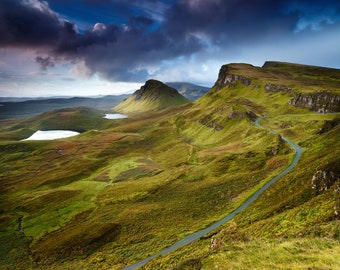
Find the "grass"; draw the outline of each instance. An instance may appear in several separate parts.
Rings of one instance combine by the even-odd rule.
[[[24,160],[32,168],[39,164],[34,180],[31,175],[22,176],[21,169],[11,172],[13,180],[20,176],[20,188],[13,183],[14,190],[10,192],[7,199],[9,203],[14,203],[13,199],[19,196],[20,200],[13,204],[23,216],[23,226],[27,237],[32,237],[33,241],[29,248],[33,251],[33,258],[38,262],[51,263],[67,251],[68,235],[75,234],[72,220],[91,210],[91,218],[85,222],[84,230],[94,222],[99,228],[107,223],[114,224],[122,228],[118,238],[113,242],[105,243],[93,251],[93,255],[100,254],[110,247],[112,253],[125,262],[143,258],[147,254],[151,254],[177,240],[184,235],[197,230],[218,219],[244,197],[242,194],[272,173],[272,169],[267,167],[266,163],[278,158],[264,155],[258,152],[258,146],[236,142],[238,150],[226,159],[221,158],[227,153],[196,155],[199,149],[206,149],[205,145],[189,144],[185,134],[178,131],[180,127],[175,124],[178,120],[169,114],[167,121],[163,115],[158,123],[151,120],[142,121],[144,129],[140,135],[124,137],[113,130],[109,131],[92,132],[77,139],[73,138],[40,144],[28,143],[36,154]],[[239,121],[239,128],[255,129],[250,122]],[[262,138],[269,136],[266,140],[275,145],[275,136],[262,134]],[[247,147],[255,153],[246,155],[242,152],[243,144]],[[246,171],[242,167],[253,160],[255,164]],[[124,125],[114,128],[130,130],[131,123],[126,123],[126,128]],[[77,260],[79,252],[73,251],[69,254]],[[146,121],[150,121],[149,127],[145,128]],[[250,171],[254,177],[248,180]],[[80,249],[89,251],[86,245]],[[173,218],[178,222],[174,227]],[[258,167],[258,163],[262,163],[262,169]],[[122,137],[131,139],[122,141]],[[41,251],[51,250],[47,254]],[[56,250],[56,255],[53,255],[52,250]],[[229,163],[229,169],[224,165]],[[59,241],[53,240],[56,236]],[[81,222],[79,236],[81,235]],[[129,154],[133,150],[134,155]]]
[[[278,239],[272,240],[260,239],[256,239],[243,243],[227,243],[222,245],[221,249],[207,258],[202,260],[202,269],[290,269],[340,269],[337,258],[340,254],[340,246],[338,241],[314,238],[307,238],[305,239],[294,239],[290,240]]]
[[[334,267],[339,253],[339,221],[334,214],[337,197],[338,178],[329,184],[329,189],[318,192],[312,188],[311,181],[317,169],[337,172],[339,151],[337,115],[320,115],[287,105],[291,97],[289,93],[267,93],[263,87],[270,78],[278,83],[295,82],[300,88],[302,81],[292,79],[285,67],[272,67],[267,71],[245,65],[233,65],[234,69],[249,77],[260,87],[237,85],[233,88],[215,89],[193,104],[112,121],[103,119],[101,112],[81,108],[51,112],[34,118],[3,123],[0,128],[1,200],[0,218],[3,224],[0,236],[4,244],[0,250],[1,268],[34,269],[119,269],[155,253],[193,232],[206,227],[234,209],[266,182],[285,168],[292,159],[293,152],[277,135],[256,127],[252,120],[253,114],[272,116],[260,122],[265,127],[279,132],[304,148],[304,153],[296,168],[273,185],[243,212],[234,219],[237,229],[228,224],[197,242],[147,264],[146,269],[161,269],[171,267],[175,269],[208,269],[230,265],[230,269],[281,269],[317,268]],[[26,131],[42,127],[72,127],[85,132],[76,137],[53,141],[19,142]],[[220,239],[219,246],[211,250],[211,237]]]
[[[253,238],[245,238],[237,233],[228,235],[228,231],[220,240],[220,235],[214,237],[217,244],[212,249],[210,241],[204,240],[200,240],[200,249],[193,254],[192,249],[189,254],[186,250],[181,250],[175,255],[157,259],[142,269],[162,269],[169,265],[173,265],[173,269],[339,269],[338,258],[340,253],[339,242],[335,240],[320,238],[273,239]]]

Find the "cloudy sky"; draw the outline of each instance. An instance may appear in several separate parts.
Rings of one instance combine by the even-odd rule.
[[[147,79],[154,78],[165,82],[176,81],[185,81],[207,86],[212,86],[216,79],[220,65],[231,62],[244,62],[260,66],[267,60],[273,60],[340,68],[340,0],[161,0],[0,0],[0,96],[43,96],[117,94],[131,92],[139,88]]]

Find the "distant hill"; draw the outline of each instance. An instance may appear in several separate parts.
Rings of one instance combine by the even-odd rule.
[[[75,107],[52,110],[29,118],[21,119],[4,120],[0,122],[0,130],[3,130],[0,134],[0,141],[9,139],[20,140],[28,137],[38,130],[67,130],[76,131],[81,133],[88,130],[99,129],[103,127],[111,121],[103,118],[104,114],[102,111],[94,108],[85,107],[79,106],[81,107]]]
[[[194,100],[195,100],[202,96],[210,90],[210,88],[194,84],[185,82],[167,82],[166,85],[167,85],[174,88],[182,95],[188,99],[193,101]]]
[[[159,81],[155,80],[148,80],[144,85],[131,96],[112,109],[121,113],[132,114],[142,112],[156,110],[160,110],[181,105],[185,104],[189,102],[186,98],[179,94],[177,90]]]
[[[23,118],[39,114],[45,112],[58,109],[76,107],[82,106],[94,108],[99,109],[108,109],[118,104],[130,95],[119,95],[115,96],[111,95],[95,98],[83,97],[61,98],[41,99],[21,101],[20,99],[11,99],[15,100],[11,102],[0,102],[0,120],[15,118]],[[19,102],[13,102],[16,100],[19,100]]]

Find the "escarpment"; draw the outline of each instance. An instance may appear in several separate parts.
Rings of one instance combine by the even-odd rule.
[[[289,104],[298,107],[307,108],[317,112],[322,113],[339,112],[340,110],[340,95],[332,92],[333,91],[316,91],[318,92],[308,94],[304,94],[300,93],[295,95],[293,99],[289,101]]]

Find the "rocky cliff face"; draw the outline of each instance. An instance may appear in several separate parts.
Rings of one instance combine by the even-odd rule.
[[[292,90],[292,88],[285,85],[273,84],[266,84],[265,86],[265,90],[268,91],[279,91],[286,92],[290,93]]]
[[[315,172],[312,178],[312,189],[314,189],[317,193],[318,194],[329,189],[337,179],[336,175],[334,174],[336,173],[331,170],[319,170]]]
[[[340,95],[336,94],[331,91],[319,91],[314,93],[308,94],[296,94],[294,98],[288,102],[290,103],[288,104],[298,107],[307,108],[320,113],[339,112],[340,112]]]
[[[229,66],[227,65],[223,65],[220,70],[219,73],[218,78],[215,84],[218,88],[219,89],[220,89],[226,86],[231,87],[235,86],[237,83],[238,82],[239,82],[245,86],[249,86],[251,83],[251,79],[247,78],[243,76],[231,73],[231,70]]]
[[[339,160],[338,160],[331,164],[326,167],[320,169],[316,171],[312,177],[311,184],[312,189],[315,190],[316,195],[322,194],[324,192],[328,190],[333,189],[334,199],[335,203],[334,204],[334,217],[338,219],[340,216],[340,175]]]
[[[323,134],[331,130],[339,125],[340,125],[340,118],[336,118],[332,120],[325,120],[323,123],[322,127],[319,129],[318,134]]]

